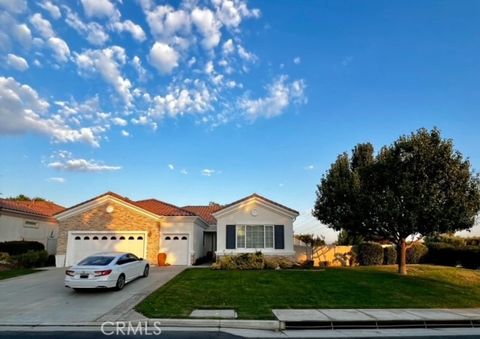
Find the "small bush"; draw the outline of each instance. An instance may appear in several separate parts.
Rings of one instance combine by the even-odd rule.
[[[365,242],[358,245],[358,260],[359,264],[364,266],[377,265],[383,265],[383,258],[384,254],[382,246],[380,244],[372,242]]]
[[[246,253],[233,256],[231,255],[227,255],[218,257],[216,262],[211,265],[212,269],[225,270],[259,270],[264,269],[291,268],[295,266],[296,264],[294,260],[288,257],[280,256],[264,256],[260,251],[255,253]]]
[[[25,253],[29,251],[42,251],[45,249],[43,244],[35,241],[9,241],[5,242],[0,242],[0,252],[5,252],[12,256]]]
[[[383,264],[386,265],[393,265],[397,264],[397,252],[395,247],[393,246],[388,246],[384,248],[383,249],[384,253],[384,257]]]
[[[415,243],[406,249],[406,258],[407,264],[417,264],[421,262],[427,254],[428,250],[427,246],[424,245],[420,243]]]
[[[45,266],[46,263],[48,258],[48,252],[46,251],[28,251],[28,252],[20,254],[13,256],[13,259],[16,263],[18,267],[28,268],[37,267],[41,267]]]

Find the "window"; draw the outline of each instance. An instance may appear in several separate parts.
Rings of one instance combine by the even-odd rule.
[[[105,266],[109,264],[110,264],[115,257],[109,256],[90,256],[78,263],[78,265],[87,266]]]
[[[38,224],[36,222],[30,221],[25,221],[24,226],[26,228],[37,228],[35,229],[39,228]]]
[[[273,225],[237,225],[237,248],[273,248],[274,246]]]
[[[126,237],[122,236],[118,239],[121,240],[125,240],[125,238]]]
[[[133,236],[129,236],[128,240],[134,240],[135,238]]]
[[[98,240],[98,238],[99,237],[95,236],[91,239],[96,240]]]

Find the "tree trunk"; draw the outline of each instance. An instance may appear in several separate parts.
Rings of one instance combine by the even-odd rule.
[[[398,273],[402,275],[406,275],[407,273],[406,260],[406,250],[407,248],[405,239],[401,239],[399,243],[397,245],[398,265]]]

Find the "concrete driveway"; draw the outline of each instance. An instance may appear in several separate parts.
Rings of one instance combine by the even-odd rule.
[[[140,278],[126,285],[122,291],[98,290],[76,292],[63,286],[63,282],[65,269],[55,268],[28,275],[0,281],[0,325],[53,325],[82,324],[100,321],[114,321],[126,315],[141,300],[184,270],[185,266],[171,266],[167,267],[151,267],[149,278]]]

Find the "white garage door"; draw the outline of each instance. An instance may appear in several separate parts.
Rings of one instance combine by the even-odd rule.
[[[172,265],[188,265],[189,247],[188,234],[164,234],[162,237],[162,245],[161,243],[162,251],[167,254],[166,262]]]
[[[146,236],[145,232],[119,232],[97,233],[93,232],[89,233],[81,232],[71,232],[67,249],[66,258],[66,265],[68,266],[77,264],[80,261],[88,256],[96,253],[113,251],[128,252],[132,253],[141,258],[145,257],[146,241]]]

